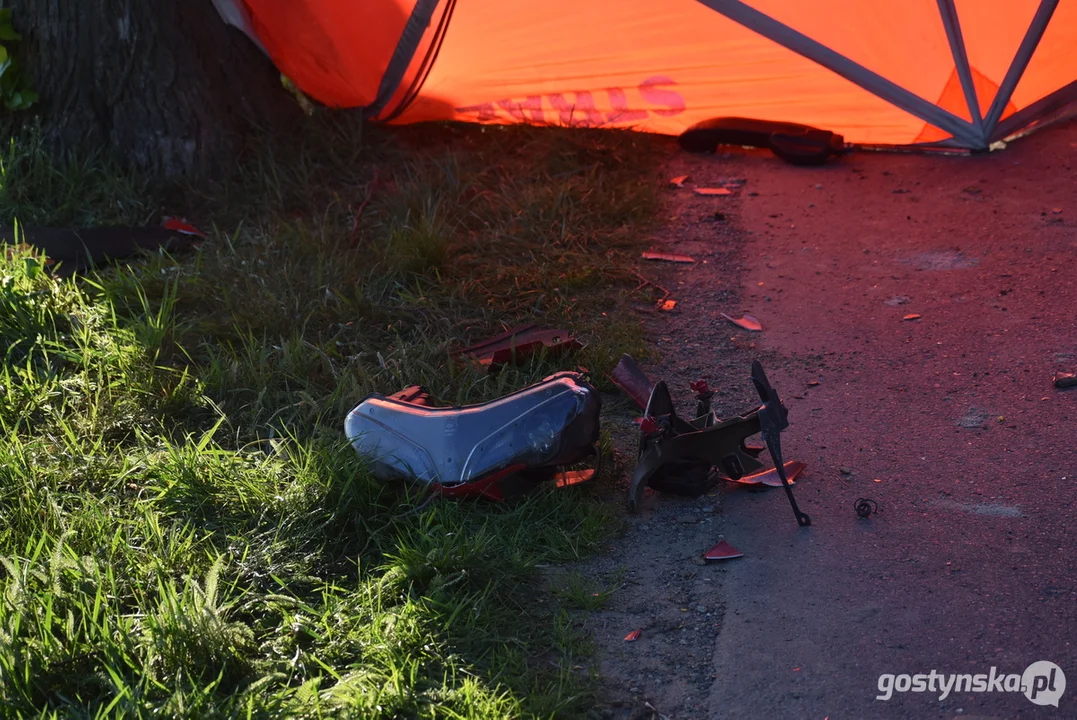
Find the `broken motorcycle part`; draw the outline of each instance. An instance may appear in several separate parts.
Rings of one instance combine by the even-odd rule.
[[[777,470],[795,516],[799,525],[803,527],[811,524],[810,517],[799,509],[785,473],[780,441],[780,432],[788,427],[788,411],[781,402],[776,392],[770,384],[760,363],[757,359],[752,365],[752,379],[763,404],[758,411],[759,421],[762,435]]]
[[[769,148],[776,156],[794,165],[821,165],[832,155],[838,156],[845,150],[844,136],[827,131],[796,123],[732,117],[724,117],[705,120],[690,127],[677,138],[682,149],[695,153],[714,153],[719,145],[730,145]]]
[[[459,407],[437,407],[374,393],[366,397],[346,416],[345,433],[357,452],[367,460],[372,474],[383,481],[402,480],[426,485],[448,497],[485,497],[502,501],[510,489],[526,489],[541,481],[554,479],[559,471],[592,457],[598,463],[600,395],[581,373],[562,371],[528,387],[489,402]],[[398,394],[428,403],[430,397],[414,386]],[[581,483],[581,476],[564,474],[562,485]]]
[[[747,438],[761,433],[799,524],[805,526],[810,524],[810,518],[799,510],[789,484],[781,454],[780,432],[788,426],[787,411],[771,386],[759,362],[754,361],[751,376],[763,405],[741,416],[722,420],[710,408],[709,389],[702,383],[692,384],[697,396],[697,410],[705,411],[690,422],[677,416],[668,388],[662,380],[653,386],[641,425],[636,468],[630,484],[629,507],[635,513],[641,508],[645,487],[682,494],[699,494],[705,491],[712,467],[721,475],[736,481],[763,468],[758,458],[764,448],[747,444]]]
[[[776,468],[772,468],[766,471],[743,477],[732,482],[744,485],[762,485],[768,487],[781,487],[782,484]],[[794,485],[796,477],[806,468],[806,464],[799,461],[786,461],[784,466],[787,479],[790,485]]]
[[[877,503],[871,499],[861,498],[856,501],[854,506],[857,516],[862,519],[870,517],[873,514],[877,514],[878,510]]]
[[[641,258],[647,260],[668,262],[672,263],[687,264],[696,263],[695,259],[689,256],[676,254],[656,252],[646,251],[641,254]]]
[[[705,380],[701,380],[690,383],[690,387],[696,394],[697,405],[696,408],[696,418],[706,417],[708,424],[713,417],[710,403],[715,393],[709,387]]]
[[[737,549],[724,540],[722,540],[704,554],[705,561],[716,561],[732,559],[743,557],[744,553]]]
[[[1077,373],[1057,372],[1052,380],[1056,388],[1067,388],[1077,386]]]
[[[645,412],[645,421],[641,426],[637,465],[632,480],[629,500],[630,510],[637,511],[641,507],[644,489],[649,486],[660,491],[678,494],[699,495],[709,487],[712,466],[717,468],[720,474],[736,479],[762,468],[762,463],[756,459],[763,448],[747,448],[745,439],[760,432],[757,410],[744,416],[721,421],[710,412],[690,422],[677,417],[666,382],[661,381],[654,385]]]
[[[721,313],[722,316],[737,326],[749,331],[759,332],[763,329],[760,322],[754,317],[750,315],[744,315],[740,318],[734,318],[724,313]]]
[[[458,351],[456,355],[471,359],[492,372],[496,372],[507,364],[520,364],[527,361],[535,355],[544,352],[549,356],[556,356],[581,349],[583,346],[572,334],[565,330],[544,328],[534,324],[527,324],[512,329],[481,342]]]
[[[562,471],[556,475],[555,486],[559,488],[577,485],[589,481],[599,474],[600,470],[598,467],[584,470]]]
[[[434,407],[436,406],[429,392],[422,386],[415,385],[408,387],[389,396],[390,399],[397,400],[406,403],[429,407]]]
[[[134,256],[141,252],[162,249],[170,253],[190,249],[206,239],[206,235],[190,224],[177,218],[165,217],[160,227],[118,226],[100,226],[88,228],[48,227],[19,227],[17,231],[11,226],[0,228],[0,244],[24,243],[44,254],[50,267],[58,275],[65,276]]]
[[[654,385],[630,355],[624,353],[610,376],[611,381],[620,389],[642,410],[646,409],[647,403]]]

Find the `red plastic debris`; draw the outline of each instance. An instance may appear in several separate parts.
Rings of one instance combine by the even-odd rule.
[[[757,332],[762,331],[761,323],[754,317],[750,315],[745,315],[738,319],[736,319],[724,313],[721,313],[722,316],[737,326],[750,331]]]
[[[739,480],[733,481],[740,484],[755,485],[761,484],[770,487],[781,487],[782,483],[776,469],[774,468],[748,476],[741,477]],[[805,463],[791,460],[786,462],[783,466],[790,485],[795,484],[795,479],[806,467]]]
[[[735,548],[723,539],[717,544],[705,553],[704,558],[709,561],[727,560],[742,557],[743,553]]]
[[[676,254],[653,252],[648,251],[641,254],[642,259],[686,264],[695,263],[695,259],[689,256]]]
[[[627,642],[631,642],[635,641],[639,638],[641,634],[641,630],[637,629],[632,631],[625,636],[624,640]]]
[[[592,479],[595,474],[595,469],[591,469],[568,471],[563,472],[556,478],[555,485],[558,488],[568,487],[586,482]]]
[[[207,238],[207,235],[189,223],[181,219],[169,216],[162,219],[162,227],[171,230],[185,234],[198,236],[204,239]]]
[[[475,499],[481,497],[500,502],[504,501],[505,497],[501,485],[503,479],[525,468],[525,464],[516,464],[507,467],[482,479],[448,487],[443,486],[436,482],[433,486],[433,490],[440,493],[443,497],[451,499]]]
[[[645,410],[652,390],[652,383],[643,371],[629,355],[624,354],[610,376],[612,382],[626,394],[641,410]]]
[[[653,417],[645,416],[634,421],[639,425],[642,432],[648,434],[656,433],[659,429],[658,423]]]
[[[520,364],[526,362],[535,354],[544,351],[551,356],[555,356],[582,349],[583,345],[567,330],[543,328],[535,324],[527,324],[512,329],[479,343],[455,352],[458,357],[471,358],[481,366],[487,367],[490,372],[496,372],[507,364]]]

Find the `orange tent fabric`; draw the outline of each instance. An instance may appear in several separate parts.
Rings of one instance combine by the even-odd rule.
[[[831,130],[858,144],[901,145],[929,143],[982,149],[1077,98],[1077,3],[1052,0],[815,0],[547,0],[533,3],[478,0],[241,0],[254,34],[283,73],[309,95],[328,106],[366,108],[371,117],[393,123],[445,120],[632,128],[675,135],[704,119],[727,116],[797,122]]]

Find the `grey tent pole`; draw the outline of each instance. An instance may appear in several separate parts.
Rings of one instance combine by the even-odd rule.
[[[236,0],[212,0],[214,6],[224,22],[240,30],[269,58],[269,54],[252,27],[249,14],[244,6]]]
[[[1043,34],[1058,3],[1058,0],[1042,0],[1000,86],[985,118],[985,127],[988,137],[993,135],[1000,118],[1031,58]]]
[[[1058,110],[1070,103],[1077,101],[1077,80],[1061,88],[1020,110],[999,123],[990,137],[991,141],[1002,140],[1038,119]]]
[[[984,147],[984,138],[971,123],[941,108],[799,32],[737,0],[697,0],[702,4],[753,31],[827,68],[866,90],[921,119],[950,133],[966,147],[979,149]]]
[[[362,110],[365,117],[375,117],[381,112],[397,90],[430,23],[439,0],[417,0],[412,12],[407,21],[381,80],[377,93],[373,102]]]
[[[941,18],[946,31],[956,69],[973,123],[982,137],[986,137],[981,113],[958,17],[954,0],[937,0]]]

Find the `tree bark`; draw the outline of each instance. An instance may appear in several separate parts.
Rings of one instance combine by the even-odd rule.
[[[280,85],[279,74],[266,56],[240,31],[225,24],[210,0],[8,0],[14,26],[24,37],[15,49],[41,102],[28,113],[40,119],[48,149],[61,156],[73,151],[101,149],[138,168],[167,176],[211,174],[230,167],[253,128],[275,130],[301,116],[297,104]]]

